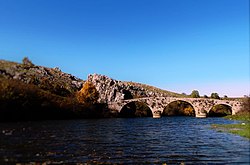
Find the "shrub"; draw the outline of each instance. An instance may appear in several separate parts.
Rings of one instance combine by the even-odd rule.
[[[82,106],[78,105],[74,98],[64,97],[59,96],[51,93],[49,91],[45,91],[38,87],[32,84],[27,84],[22,82],[18,80],[11,80],[4,78],[0,78],[0,121],[23,120],[29,120],[52,119],[62,119],[74,117],[76,116],[74,110],[80,109],[84,108]]]
[[[200,96],[198,91],[197,90],[193,90],[190,96],[193,98],[199,98]]]
[[[78,92],[77,92],[76,96],[79,103],[89,104],[93,104],[97,103],[99,96],[99,94],[94,85],[90,82],[86,81],[83,86],[81,90]]]
[[[241,114],[239,113],[245,114],[246,113],[250,114],[250,97],[247,96],[243,98],[242,102],[242,106],[240,112],[237,113]]]
[[[211,93],[211,98],[214,99],[220,99],[219,95],[217,94],[219,93]]]
[[[35,65],[31,62],[32,61],[27,58],[29,57],[24,57],[22,61],[24,66],[28,66],[31,67]]]
[[[186,107],[185,107],[183,111],[184,115],[187,116],[195,116],[195,114],[194,109],[190,106]]]

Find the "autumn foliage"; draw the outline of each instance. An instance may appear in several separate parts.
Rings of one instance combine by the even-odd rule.
[[[76,96],[79,103],[89,104],[93,104],[97,103],[98,97],[99,99],[99,94],[97,90],[94,85],[90,82],[86,81],[83,86],[81,90],[78,92],[77,92]]]
[[[186,116],[195,116],[195,113],[193,108],[189,105],[190,106],[185,107],[183,111],[183,114]]]

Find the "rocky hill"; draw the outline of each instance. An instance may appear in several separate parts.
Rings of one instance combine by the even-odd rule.
[[[18,80],[23,82],[27,84],[33,84],[44,90],[48,90],[52,93],[62,96],[69,96],[73,93],[77,91],[82,87],[83,82],[84,81],[70,74],[65,73],[63,72],[58,68],[49,68],[41,66],[37,66],[35,65],[30,61],[26,58],[25,57],[22,64],[18,63],[1,60],[0,61],[0,75],[2,78]]]
[[[37,66],[32,63],[28,58],[24,58],[22,63],[8,62],[10,61],[0,60],[0,76],[8,79],[12,79],[21,81],[27,84],[31,84],[35,85],[44,90],[50,91],[52,93],[61,96],[72,96],[75,92],[80,90],[84,82],[85,81],[72,75],[67,73],[62,72],[58,67],[54,68],[50,68],[41,66]],[[119,81],[108,77],[104,75],[96,74],[90,74],[87,79],[95,85],[100,95],[99,101],[102,103],[117,101],[125,99],[128,99],[144,97],[150,97],[169,96],[176,97],[183,96],[179,94],[160,89],[155,87],[143,84],[132,82]]]
[[[99,103],[95,104],[86,104],[77,100],[76,94],[82,87],[85,81],[70,74],[64,73],[58,68],[51,68],[34,65],[28,58],[24,58],[22,63],[10,62],[11,61],[0,60],[0,121],[32,120],[81,118],[92,118],[115,117],[119,116],[118,112],[109,110],[106,103],[116,101],[141,97],[147,97],[170,96],[177,97],[181,95],[146,85],[132,82],[125,82],[116,80],[103,75],[93,74],[88,76],[87,81],[92,82],[95,86],[99,94]]]

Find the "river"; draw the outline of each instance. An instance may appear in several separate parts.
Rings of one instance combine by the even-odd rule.
[[[236,135],[216,131],[210,128],[210,124],[217,124],[234,123],[235,121],[226,120],[222,118],[211,118],[199,119],[192,117],[163,117],[159,119],[147,118],[122,118],[100,119],[67,120],[55,121],[22,122],[14,123],[0,123],[0,164],[28,163],[32,162],[52,164],[88,163],[125,164],[179,164],[183,162],[185,164],[249,164],[250,151],[249,150],[250,141],[249,140]]]

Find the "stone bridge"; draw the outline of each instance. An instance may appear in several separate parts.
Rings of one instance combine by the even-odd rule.
[[[232,111],[232,115],[233,115],[239,111],[241,107],[241,103],[240,101],[222,100],[217,99],[199,98],[185,98],[167,97],[148,97],[144,98],[139,98],[135,99],[123,100],[116,102],[110,102],[108,105],[109,109],[117,110],[119,113],[125,105],[132,102],[142,102],[144,103],[151,109],[153,116],[157,114],[162,113],[166,106],[172,102],[180,100],[188,103],[194,108],[196,116],[198,116],[202,114],[204,114],[204,112],[209,113],[213,106],[222,104],[231,107]]]

